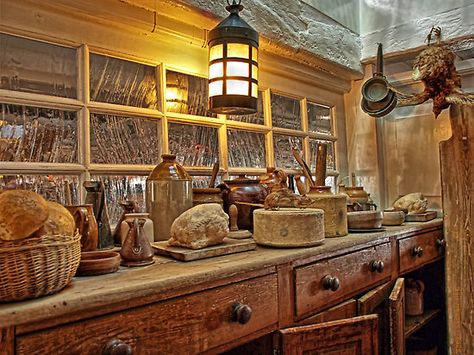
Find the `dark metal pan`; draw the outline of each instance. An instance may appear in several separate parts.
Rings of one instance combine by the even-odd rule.
[[[390,90],[388,84],[388,83],[383,74],[383,60],[382,45],[380,42],[378,45],[377,55],[376,70],[372,77],[365,82],[362,87],[362,94],[363,98],[369,102],[379,102],[387,98]]]

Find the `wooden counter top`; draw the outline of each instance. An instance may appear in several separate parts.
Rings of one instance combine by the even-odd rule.
[[[182,262],[167,258],[155,256],[155,264],[140,268],[129,268],[121,267],[117,273],[92,277],[75,277],[68,287],[57,294],[23,302],[0,304],[0,327],[17,326],[17,334],[26,333],[46,324],[51,326],[69,321],[78,320],[131,308],[209,288],[223,285],[246,278],[259,276],[275,272],[278,265],[289,264],[296,266],[343,254],[370,246],[388,242],[394,238],[398,239],[422,232],[438,229],[442,226],[442,218],[422,223],[406,223],[402,226],[386,227],[386,231],[374,233],[354,233],[338,238],[327,238],[322,246],[306,248],[279,249],[260,247],[253,251],[188,262]]]

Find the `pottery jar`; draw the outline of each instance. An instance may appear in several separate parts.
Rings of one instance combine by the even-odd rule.
[[[156,166],[147,179],[146,184],[146,206],[154,225],[154,241],[169,240],[171,226],[173,222],[179,215],[193,206],[192,178],[181,165],[176,162],[176,155],[167,154],[162,155],[163,162]]]
[[[149,217],[149,213],[126,213],[123,220],[121,223],[120,228],[120,245],[123,245],[124,241],[127,236],[129,229],[130,229],[129,224],[136,218],[140,219],[144,219],[145,221],[143,226],[144,232],[150,242],[154,242],[154,228],[153,221]]]
[[[81,236],[81,251],[93,251],[97,250],[99,240],[98,225],[95,218],[92,204],[85,204],[81,205],[75,205],[65,206],[66,209],[71,213],[74,218],[76,226],[78,229]]]
[[[367,204],[368,202],[369,197],[367,192],[366,192],[362,186],[349,186],[347,187],[341,187],[341,191],[339,192],[344,192],[349,197],[348,202],[348,204],[351,204],[358,203],[362,205]]]
[[[255,209],[263,207],[264,202],[268,192],[266,188],[256,180],[246,178],[245,175],[240,175],[239,177],[233,180],[228,180],[224,181],[224,189],[223,191],[225,212],[228,213],[230,205],[234,204],[237,206],[238,212],[237,224],[239,229],[253,230],[253,212]]]
[[[122,260],[121,265],[131,267],[149,265],[155,262],[153,261],[154,252],[144,230],[145,218],[128,219],[129,230],[121,248],[120,253]]]
[[[423,314],[424,310],[424,306],[423,293],[425,288],[424,284],[421,280],[407,279],[405,289],[405,305],[406,303],[405,312],[407,315],[414,316]]]
[[[310,207],[324,210],[324,223],[325,237],[340,237],[348,234],[347,219],[347,210],[346,206],[347,196],[344,194],[332,194],[330,186],[312,186],[306,196],[312,199]]]
[[[222,195],[222,190],[219,188],[193,188],[193,206],[206,203],[215,203],[219,204],[224,209],[224,203]]]

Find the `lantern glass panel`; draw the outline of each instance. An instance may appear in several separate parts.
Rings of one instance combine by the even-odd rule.
[[[221,80],[219,81],[215,81],[210,83],[209,86],[209,95],[210,97],[214,96],[218,96],[223,94],[223,81]]]
[[[258,79],[258,67],[254,65],[252,65],[252,78],[256,80]]]
[[[249,89],[249,84],[247,81],[239,80],[228,80],[227,83],[227,88],[226,93],[229,95],[248,95]]]
[[[250,96],[257,98],[258,98],[258,85],[254,83],[252,83],[252,93],[251,93],[252,95]]]
[[[244,58],[248,59],[249,57],[249,45],[245,44],[237,43],[228,43],[227,46],[227,58],[233,57],[234,58]]]
[[[221,77],[223,76],[223,63],[221,62],[217,63],[215,63],[210,65],[209,70],[209,79],[211,79]]]
[[[231,62],[227,62],[227,76],[235,76],[248,77],[249,75],[249,64],[244,62],[237,62],[229,61]]]
[[[252,47],[252,60],[256,62],[258,62],[258,51],[256,47]]]
[[[219,59],[223,58],[223,44],[219,44],[210,48],[209,56],[209,60],[211,61],[217,59]]]

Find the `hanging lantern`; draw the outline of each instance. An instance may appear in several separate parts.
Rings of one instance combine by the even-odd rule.
[[[228,5],[226,8],[230,15],[209,32],[209,99],[210,111],[221,114],[248,114],[257,112],[258,84],[258,47],[259,43],[258,32],[240,18],[239,13],[243,8],[240,1],[233,0],[232,4],[227,0]]]

